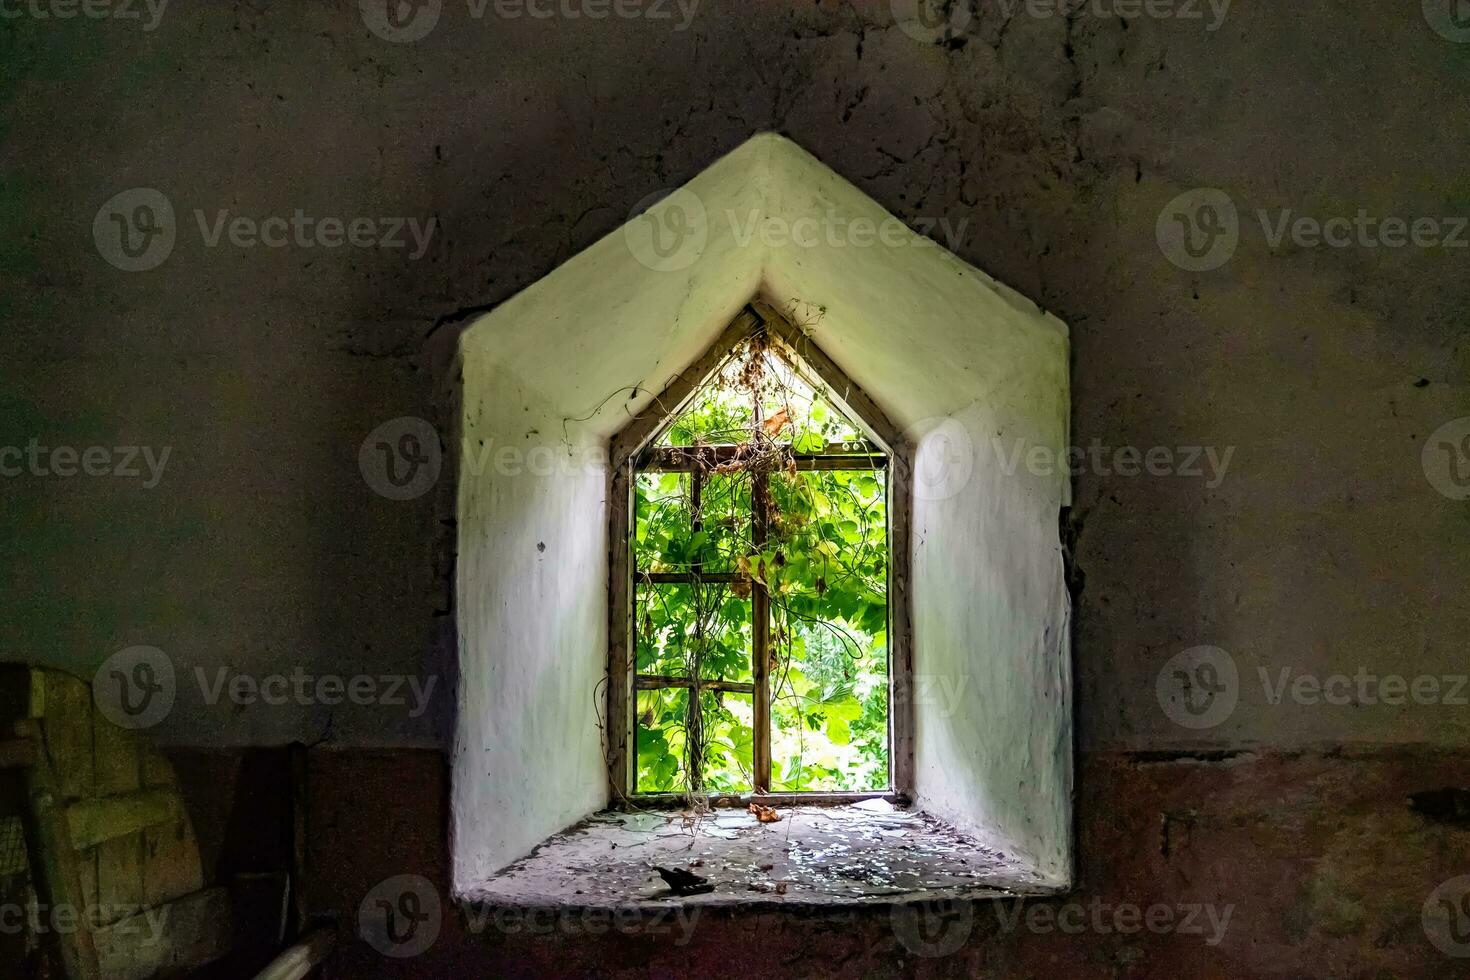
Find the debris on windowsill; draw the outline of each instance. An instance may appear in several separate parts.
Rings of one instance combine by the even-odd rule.
[[[760,823],[771,823],[780,821],[782,818],[778,811],[773,807],[762,805],[751,801],[748,808],[749,812],[754,815]]]
[[[768,882],[753,882],[747,885],[749,891],[767,894],[783,895],[787,894],[788,888],[788,881],[779,881],[774,883]]]
[[[654,870],[662,877],[669,887],[670,893],[676,896],[683,896],[703,894],[714,891],[714,887],[706,878],[683,869],[675,868],[667,868],[655,866]]]
[[[549,839],[531,854],[466,892],[468,901],[520,907],[636,908],[655,909],[679,902],[714,907],[828,907],[916,901],[1056,894],[1061,887],[1040,875],[1000,841],[988,841],[961,832],[921,810],[871,800],[839,806],[782,806],[780,828],[768,827],[748,808],[706,812],[690,827],[675,813],[604,811]]]

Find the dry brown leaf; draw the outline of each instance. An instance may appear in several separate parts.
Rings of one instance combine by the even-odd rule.
[[[748,805],[749,812],[756,816],[759,823],[771,823],[780,821],[782,819],[780,814],[772,807],[766,806],[752,802]]]
[[[768,436],[774,437],[790,422],[790,413],[789,408],[784,408],[761,422],[761,427]]]

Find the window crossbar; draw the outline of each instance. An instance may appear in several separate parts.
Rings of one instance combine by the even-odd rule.
[[[660,447],[650,450],[638,466],[639,472],[694,472],[704,467],[724,465],[739,461],[747,450],[744,444],[691,447]],[[853,470],[857,471],[883,469],[888,465],[888,455],[865,448],[855,449],[848,444],[834,443],[819,453],[793,453],[789,456],[798,471]]]
[[[888,789],[874,792],[799,792],[774,794],[795,799],[905,798],[912,784],[911,665],[907,561],[912,448],[887,417],[828,357],[779,313],[758,301],[741,313],[709,351],[671,384],[615,438],[612,449],[611,494],[620,504],[611,509],[610,677],[623,679],[608,686],[608,718],[617,719],[609,733],[609,772],[615,792],[647,800],[680,794],[638,792],[635,761],[637,725],[632,699],[636,692],[675,689],[690,690],[690,708],[695,707],[694,691],[726,692],[751,697],[752,792],[763,800],[772,791],[772,597],[759,576],[745,570],[706,570],[707,558],[694,558],[683,571],[638,569],[633,556],[635,484],[639,473],[686,473],[691,535],[703,530],[702,500],[710,478],[743,471],[751,481],[748,542],[758,552],[777,530],[761,501],[768,497],[771,477],[787,470],[885,473],[888,548],[887,627],[889,697],[888,712]],[[650,446],[660,427],[675,415],[703,380],[719,369],[736,345],[753,336],[761,336],[780,356],[805,360],[837,407],[878,433],[881,446],[870,437],[812,447],[789,445],[773,461],[769,437],[785,423],[783,411],[766,424],[756,398],[752,442]],[[750,604],[750,682],[636,671],[634,595],[643,584],[736,584],[735,595]],[[700,712],[692,709],[685,725],[686,739],[699,746],[703,725]],[[691,786],[699,792],[702,754],[697,748],[685,759],[684,768],[696,774]]]

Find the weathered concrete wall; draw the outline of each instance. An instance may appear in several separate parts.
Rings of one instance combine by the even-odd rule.
[[[575,913],[470,917],[449,903],[448,845],[445,836],[448,766],[437,752],[321,750],[311,754],[310,783],[332,790],[312,793],[309,906],[318,914],[339,916],[344,941],[328,972],[329,977],[748,977],[753,956],[767,977],[943,977],[1461,977],[1464,961],[1437,948],[1423,926],[1436,887],[1463,873],[1470,855],[1466,815],[1411,799],[1463,778],[1463,766],[1450,751],[1245,754],[1219,761],[1165,760],[1129,753],[1081,754],[1078,838],[1083,872],[1077,892],[1062,899],[930,907],[915,918],[881,909],[830,917],[700,915],[641,921]],[[261,806],[241,772],[269,768],[221,756],[212,766],[195,752],[180,771],[200,781],[195,821],[213,853],[212,828],[254,814],[259,836]],[[359,910],[369,898],[395,903],[410,890],[419,897],[420,930],[387,955],[358,938]]]
[[[1086,579],[1076,616],[1081,729],[1084,745],[1311,744],[1345,741],[1464,744],[1470,716],[1439,705],[1273,706],[1257,672],[1453,673],[1470,612],[1456,597],[1467,570],[1462,504],[1435,493],[1419,467],[1424,438],[1466,410],[1463,253],[1452,248],[1272,247],[1254,214],[1450,216],[1470,211],[1456,149],[1469,110],[1457,99],[1470,49],[1437,35],[1415,4],[1345,8],[1233,4],[1222,21],[1098,16],[1038,17],[988,8],[945,44],[924,43],[894,25],[887,6],[701,5],[685,30],[673,19],[474,19],[453,3],[422,41],[391,44],[367,29],[356,3],[168,6],[160,22],[15,19],[4,31],[4,380],[3,445],[172,447],[162,477],[5,477],[6,564],[0,649],[86,672],[131,643],[164,649],[186,680],[162,732],[178,741],[439,740],[452,699],[435,694],[427,716],[388,706],[207,705],[193,668],[308,673],[443,674],[450,598],[445,563],[430,546],[452,499],[438,488],[407,502],[384,499],[365,482],[356,457],[369,431],[401,415],[439,419],[441,316],[508,297],[623,220],[645,195],[675,186],[756,130],[782,129],[901,217],[955,233],[955,250],[1074,325],[1074,444],[1234,448],[1223,478],[1122,476],[1088,465],[1076,480],[1076,560]],[[422,257],[405,228],[402,248],[207,245],[218,216],[291,216],[437,220]],[[1239,705],[1204,734],[1171,723],[1152,692],[1158,671],[1176,652],[1206,642],[1226,649],[1239,665]],[[1225,189],[1240,213],[1239,247],[1224,266],[1196,274],[1170,264],[1154,239],[1161,208],[1195,186]],[[153,271],[125,273],[100,258],[91,231],[103,202],[134,187],[155,187],[171,201],[178,226],[172,253]]]
[[[464,366],[465,394],[473,399],[464,416],[459,517],[458,605],[462,610],[459,673],[462,680],[455,743],[454,832],[459,880],[478,880],[525,853],[547,836],[607,804],[606,769],[595,712],[600,681],[606,676],[606,477],[598,444],[557,444],[555,437],[562,411],[548,411],[541,393],[528,390],[516,375],[469,358]]]
[[[1356,743],[1462,748],[1470,738],[1470,714],[1456,704],[1271,697],[1259,674],[1431,677],[1464,674],[1465,503],[1435,491],[1420,463],[1427,436],[1467,413],[1464,250],[1425,246],[1271,240],[1284,208],[1295,217],[1456,218],[1470,213],[1462,157],[1470,47],[1437,34],[1418,4],[1231,4],[1222,20],[1112,16],[1094,3],[1070,19],[994,4],[936,45],[894,27],[888,4],[702,3],[684,31],[681,19],[472,19],[455,3],[422,41],[392,44],[366,29],[357,2],[170,5],[154,31],[135,21],[8,19],[0,36],[1,445],[173,447],[161,479],[21,474],[0,478],[6,561],[0,587],[0,655],[90,670],[131,643],[162,648],[191,685],[193,668],[442,676],[448,686],[450,592],[446,556],[431,544],[453,507],[442,481],[412,501],[387,500],[364,481],[358,449],[379,424],[409,414],[435,422],[458,310],[501,302],[758,130],[782,130],[901,217],[954,233],[954,250],[1070,324],[1074,349],[1072,440],[1078,447],[1213,447],[1224,470],[1178,451],[1164,476],[1120,475],[1112,455],[1077,474],[1069,530],[1081,589],[1075,611],[1079,745],[1087,751],[1327,747]],[[425,716],[383,704],[209,706],[192,685],[157,731],[181,742],[442,742],[452,700],[436,694]],[[428,249],[329,247],[207,245],[218,214],[291,217],[298,207],[309,217],[437,219]],[[173,252],[153,271],[125,273],[98,256],[92,223],[110,197],[137,186],[165,193],[178,219]],[[1228,262],[1196,273],[1170,262],[1155,236],[1162,211],[1180,193],[1219,187],[1238,210],[1238,242]],[[1225,649],[1238,670],[1235,705],[1211,728],[1185,728],[1165,713],[1155,685],[1171,657],[1203,643]],[[1211,772],[1248,796],[1233,818],[1263,849],[1219,852],[1247,869],[1277,860],[1275,795],[1292,773],[1244,766]],[[1415,905],[1451,873],[1415,863],[1391,911],[1343,934],[1336,963],[1418,939]],[[1367,897],[1392,873],[1407,778],[1384,786],[1372,847],[1344,837],[1331,858]],[[1287,922],[1321,922],[1265,870],[1230,889]],[[1082,820],[1169,787],[1145,781],[1090,784],[1084,771]],[[1318,925],[1281,942],[1306,951],[1280,966],[1270,945],[1245,973],[1318,972]],[[1311,784],[1326,799],[1372,774],[1350,755]],[[1327,854],[1343,812],[1331,803],[1293,840]],[[1370,958],[1390,974],[1445,975],[1460,964],[1426,947],[1415,965]],[[1122,972],[1135,954],[1122,947],[1087,972]],[[1166,799],[1128,826],[1151,835]],[[1425,775],[1439,756],[1426,750],[1401,767]],[[1437,829],[1428,851],[1465,862]],[[1108,856],[1082,846],[1083,877]]]
[[[1066,593],[1055,518],[1068,501],[1069,482],[1060,471],[1004,473],[985,449],[996,436],[1037,446],[1056,456],[1065,452],[1069,401],[1067,327],[1021,296],[924,239],[893,233],[893,219],[810,154],[773,151],[772,217],[780,220],[766,267],[767,291],[773,302],[792,308],[817,343],[877,402],[916,448],[912,495],[912,600],[916,797],[923,807],[985,837],[1058,883],[1070,881],[1071,702]]]
[[[666,269],[616,231],[470,326],[460,347],[463,433],[460,467],[457,576],[460,694],[455,731],[452,823],[456,890],[464,893],[547,837],[608,804],[603,732],[608,635],[608,440],[677,373],[707,348],[759,285],[762,250],[739,247],[726,223],[702,237],[700,251]],[[684,192],[724,206],[761,208],[758,180],[765,169],[726,158],[710,168]],[[753,144],[744,159],[765,155]]]
[[[470,326],[461,343],[462,408],[457,583],[461,643],[454,816],[456,883],[462,891],[605,801],[596,772],[605,657],[606,443],[701,353],[757,292],[788,313],[879,406],[895,430],[888,438],[917,445],[920,465],[911,476],[915,779],[911,789],[926,808],[975,831],[1059,884],[1070,880],[1071,704],[1066,595],[1056,521],[1069,487],[1061,473],[1007,473],[977,448],[999,433],[1060,455],[1065,451],[1068,399],[1066,327],[1030,302],[923,238],[788,139],[763,133],[713,164],[657,207],[607,236]],[[680,234],[654,237],[653,229],[674,226]],[[549,753],[563,763],[548,774]]]

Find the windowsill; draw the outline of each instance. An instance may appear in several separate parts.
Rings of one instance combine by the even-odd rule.
[[[880,799],[849,805],[780,807],[781,821],[763,824],[746,811],[718,809],[698,820],[685,811],[604,811],[546,840],[535,850],[463,896],[468,902],[490,906],[529,908],[658,909],[680,904],[712,908],[843,908],[947,899],[980,899],[1006,896],[1055,894],[1058,890],[1019,860],[961,833],[920,811],[896,807]],[[707,879],[713,890],[700,894],[674,895],[654,867],[685,869]]]
[[[797,793],[777,792],[759,794],[749,793],[710,794],[709,805],[716,810],[737,809],[744,810],[752,803],[773,807],[830,806],[853,804],[876,799],[903,807],[908,801],[904,795],[888,790],[860,792],[801,792]],[[685,809],[686,796],[680,793],[652,793],[633,795],[626,805],[613,806],[613,810],[621,811]]]

